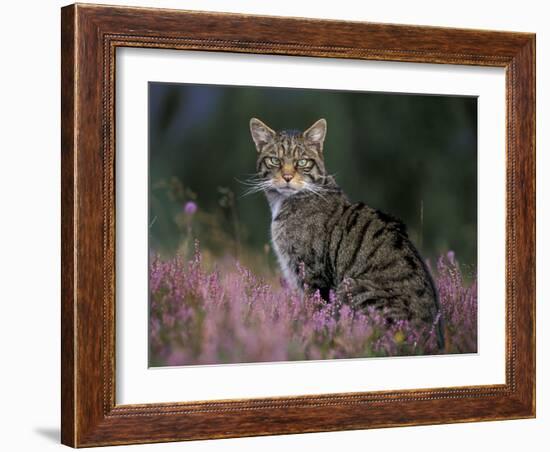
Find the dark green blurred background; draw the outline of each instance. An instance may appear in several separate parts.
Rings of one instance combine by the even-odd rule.
[[[426,258],[432,259],[452,249],[460,262],[476,268],[477,243],[477,99],[473,97],[419,95],[297,89],[149,83],[150,201],[149,205],[150,247],[164,255],[189,250],[194,238],[199,238],[203,250],[218,258],[224,255],[236,256],[249,265],[258,266],[260,261],[272,268],[273,257],[269,247],[270,212],[263,194],[241,196],[247,187],[239,182],[251,176],[255,168],[256,152],[249,133],[249,119],[256,116],[276,130],[285,128],[303,130],[323,116],[329,122],[324,155],[328,170],[353,201],[361,201],[404,220],[412,239]],[[184,213],[184,205],[193,201],[198,207],[194,214]]]

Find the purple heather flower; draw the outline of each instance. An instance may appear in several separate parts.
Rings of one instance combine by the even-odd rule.
[[[452,251],[448,251],[447,254],[447,258],[451,264],[454,264],[455,260],[455,253]]]
[[[189,202],[186,202],[183,209],[185,214],[191,216],[197,212],[198,207],[196,203],[192,201],[187,201]]]
[[[213,272],[203,267],[198,241],[194,256],[189,262],[180,256],[165,259],[155,254],[150,259],[150,311],[149,324],[151,357],[154,365],[173,365],[231,363],[410,355],[438,353],[434,329],[431,325],[424,330],[405,320],[388,325],[381,312],[372,307],[363,311],[355,311],[345,301],[346,294],[329,293],[329,300],[323,300],[318,292],[301,294],[285,285],[271,284],[235,260],[221,261]],[[433,275],[439,293],[447,353],[470,353],[477,351],[477,282],[463,280],[458,261],[451,255],[444,254],[437,262]],[[186,214],[192,215],[197,209],[196,203],[189,201],[184,208]]]

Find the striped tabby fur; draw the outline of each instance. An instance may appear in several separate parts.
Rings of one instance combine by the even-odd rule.
[[[326,172],[323,156],[323,146],[327,125],[322,118],[304,132],[296,131],[274,131],[258,119],[251,118],[250,129],[258,153],[256,188],[265,192],[272,212],[271,234],[273,246],[286,281],[299,290],[306,284],[309,288],[318,289],[326,301],[331,290],[342,300],[346,300],[356,309],[371,307],[382,309],[388,322],[405,319],[429,328],[435,325],[439,346],[443,347],[443,332],[436,289],[425,263],[408,237],[405,226],[398,220],[363,203],[351,203],[332,177]]]

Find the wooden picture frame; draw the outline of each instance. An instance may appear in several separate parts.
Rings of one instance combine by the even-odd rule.
[[[535,417],[535,34],[257,16],[74,4],[62,9],[62,342],[61,354],[62,414],[62,443],[77,447],[340,430],[492,420],[528,418]],[[372,392],[200,402],[180,402],[140,405],[116,405],[115,400],[115,169],[115,50],[119,47],[138,47],[357,59],[502,67],[506,69],[506,384],[498,385]]]

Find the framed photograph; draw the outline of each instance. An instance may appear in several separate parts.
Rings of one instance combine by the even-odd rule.
[[[77,447],[523,418],[535,417],[535,38],[534,34],[74,4],[62,9],[62,442]]]

